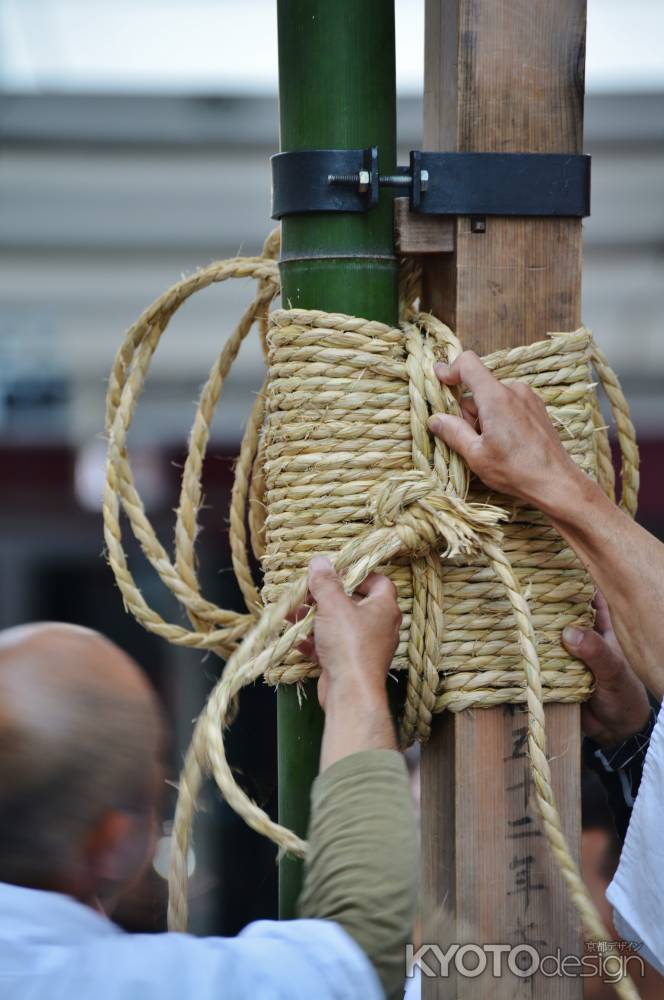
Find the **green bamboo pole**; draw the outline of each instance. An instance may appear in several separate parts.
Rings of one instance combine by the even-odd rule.
[[[381,174],[393,173],[396,165],[396,116],[394,0],[278,0],[279,79],[281,151],[322,148],[364,148],[377,144]],[[290,217],[282,221],[282,303],[286,306],[344,312],[394,324],[398,320],[397,269],[393,244],[392,194],[382,191],[379,205],[367,214],[314,214]],[[294,686],[282,686],[278,692],[279,819],[303,837],[307,833],[310,788],[318,769],[322,720],[314,683],[308,683],[301,704]],[[285,857],[280,864],[279,889],[281,918],[294,917],[302,878],[301,863]]]

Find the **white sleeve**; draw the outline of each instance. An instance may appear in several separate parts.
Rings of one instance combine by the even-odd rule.
[[[96,981],[95,1000],[173,1000],[335,1000],[384,1000],[384,993],[372,964],[352,938],[337,924],[324,920],[295,920],[282,922],[262,921],[251,924],[236,938],[196,938],[185,934],[123,935],[98,945],[87,956],[90,981]]]
[[[287,1000],[309,1000],[313,997],[332,1000],[383,1000],[384,994],[373,965],[354,940],[338,924],[327,920],[301,919],[281,922],[262,921],[249,925],[237,938],[238,947],[249,950],[267,963],[266,983],[274,977],[275,991],[266,996]]]
[[[664,973],[664,922],[662,918],[664,895],[664,765],[664,712],[660,710],[645,759],[642,778],[630,820],[617,871],[607,891],[607,898],[613,907],[616,929],[626,941],[634,941],[639,947],[639,953],[651,963],[660,973]]]

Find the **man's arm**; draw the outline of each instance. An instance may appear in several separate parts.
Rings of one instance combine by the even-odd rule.
[[[565,482],[568,492],[560,491],[538,504],[582,561],[599,589],[605,593],[620,645],[642,680],[659,700],[664,694],[664,617],[662,610],[664,602],[664,545],[611,502],[596,483],[574,465],[574,472]]]
[[[624,841],[641,780],[643,768],[656,718],[656,712],[649,699],[645,687],[632,670],[621,649],[615,635],[607,606],[602,594],[598,592],[595,599],[596,617],[594,629],[567,627],[563,632],[563,641],[568,650],[588,666],[595,678],[595,688],[589,700],[582,705],[581,716],[585,736],[583,752],[585,762],[598,776],[604,787],[619,839]]]
[[[321,556],[311,559],[309,571],[309,592],[318,605],[312,638],[299,648],[309,658],[320,663],[321,674],[318,684],[318,697],[325,714],[320,766],[321,772],[341,758],[360,751],[396,749],[394,725],[389,711],[386,688],[387,675],[398,643],[401,620],[394,585],[387,577],[370,573],[351,598],[347,595],[330,561]]]
[[[521,383],[500,384],[473,352],[464,352],[452,366],[437,365],[438,378],[447,385],[465,384],[474,395],[462,402],[463,418],[441,413],[430,417],[430,429],[465,459],[472,470],[491,488],[520,498],[542,510],[578,555],[607,601],[620,645],[641,679],[659,700],[664,692],[664,613],[664,546],[611,502],[596,483],[583,473],[566,453],[540,399],[529,387]]]
[[[312,812],[304,888],[298,905],[302,916],[334,920],[352,937],[370,959],[389,998],[403,997],[406,942],[411,939],[416,899],[418,860],[417,832],[405,761],[398,752],[386,694],[386,678],[398,641],[401,618],[393,585],[387,578],[372,574],[352,597],[348,597],[330,562],[318,557],[310,565],[309,589],[318,606],[313,639],[301,648],[320,663],[319,700],[326,713],[319,776],[312,791]]]

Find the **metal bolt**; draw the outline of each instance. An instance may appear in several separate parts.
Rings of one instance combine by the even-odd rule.
[[[483,216],[474,216],[476,217],[471,217],[470,224],[471,233],[476,234],[482,234],[486,232],[486,218]]]
[[[361,175],[367,173],[366,171],[362,171],[358,174],[354,174],[328,175],[328,184],[359,185],[361,182]]]
[[[327,175],[328,184],[335,185],[341,185],[356,186],[360,193],[366,193],[371,188],[371,172],[367,170],[361,170],[356,174]]]
[[[407,175],[381,175],[379,178],[379,183],[383,186],[400,187],[409,186],[413,179]]]
[[[401,187],[411,186],[413,178],[409,175],[403,174],[398,175],[388,175],[379,177],[379,182],[382,186]],[[427,170],[420,170],[420,180],[421,190],[427,190],[428,187],[429,175]]]
[[[371,186],[371,170],[361,170],[355,174],[334,174],[328,175],[327,182],[331,185],[340,185],[357,186],[358,191],[363,193],[369,190]],[[412,176],[403,174],[397,175],[379,175],[379,182],[380,186],[399,187],[409,187],[412,183]],[[427,170],[420,170],[420,177],[421,190],[426,191],[428,187],[429,175]]]

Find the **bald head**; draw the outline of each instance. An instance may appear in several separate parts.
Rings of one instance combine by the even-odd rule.
[[[119,649],[96,632],[70,625],[45,623],[0,631],[0,881],[47,887],[78,866],[82,849],[99,822],[111,812],[143,817],[151,811],[161,733],[159,709],[150,686],[136,664]]]
[[[0,632],[0,685],[7,685],[16,691],[33,689],[35,685],[55,696],[58,691],[73,695],[79,692],[104,694],[153,705],[152,691],[140,668],[118,647],[100,634],[83,627],[61,623],[39,623],[18,626]]]

